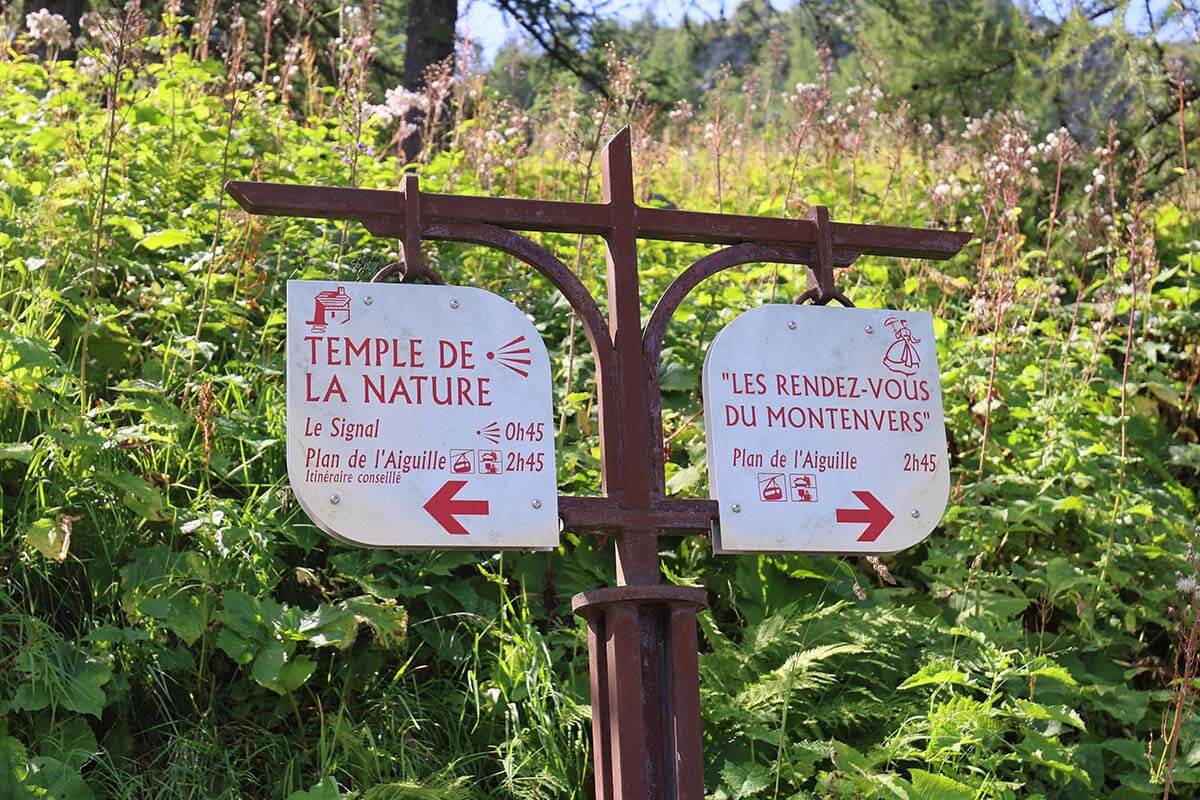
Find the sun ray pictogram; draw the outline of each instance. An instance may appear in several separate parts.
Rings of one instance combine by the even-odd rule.
[[[495,360],[503,366],[523,377],[528,377],[529,373],[528,367],[532,364],[531,355],[532,350],[525,342],[525,336],[521,335],[493,351],[486,352],[486,357],[490,360]]]
[[[477,435],[481,436],[493,444],[499,443],[500,437],[500,428],[497,422],[492,422],[481,429],[476,431]]]

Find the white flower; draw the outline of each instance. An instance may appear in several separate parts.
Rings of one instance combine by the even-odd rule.
[[[1176,586],[1177,590],[1185,595],[1194,593],[1200,588],[1200,584],[1195,576],[1188,576],[1178,579]]]
[[[92,56],[82,56],[77,63],[76,68],[82,77],[89,79],[95,79],[103,73],[103,67],[99,60]]]
[[[57,14],[53,14],[44,8],[26,15],[26,26],[31,36],[48,47],[59,49],[68,47],[71,41],[70,28],[65,18]]]
[[[108,26],[103,15],[95,11],[90,11],[83,14],[80,18],[80,26],[83,32],[88,36],[94,39],[98,39],[106,33]]]
[[[365,108],[368,114],[382,120],[385,125],[399,119],[405,118],[413,110],[428,111],[430,103],[428,96],[423,93],[410,91],[401,85],[386,90],[384,104],[366,104]]]

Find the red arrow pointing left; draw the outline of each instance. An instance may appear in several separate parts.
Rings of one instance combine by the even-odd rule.
[[[874,542],[878,538],[895,517],[870,491],[854,491],[853,494],[867,507],[859,509],[836,508],[836,520],[840,523],[868,523],[867,527],[859,537],[858,541]]]
[[[456,515],[472,515],[487,516],[490,512],[489,502],[485,500],[476,500],[454,499],[457,494],[466,484],[466,480],[447,480],[422,507],[450,534],[465,535],[470,532],[456,519]]]

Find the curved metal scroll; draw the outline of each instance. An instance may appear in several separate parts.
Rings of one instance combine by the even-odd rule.
[[[426,225],[422,232],[424,238],[463,242],[487,246],[512,255],[538,270],[563,294],[581,320],[599,365],[611,366],[611,344],[605,319],[594,299],[580,280],[566,265],[548,250],[530,239],[507,229],[485,224],[463,223],[436,223]],[[599,343],[605,343],[608,347],[600,348]]]
[[[605,459],[622,459],[619,432],[604,424],[604,409],[617,407],[616,392],[618,388],[616,354],[606,321],[596,302],[576,274],[548,250],[530,239],[505,228],[479,223],[435,223],[426,225],[421,233],[423,238],[463,242],[487,246],[512,255],[539,271],[562,293],[580,319],[594,355],[600,406],[600,435],[603,443],[602,452]]]
[[[788,263],[809,264],[815,259],[812,250],[806,247],[768,245],[745,243],[721,249],[695,262],[677,276],[660,298],[652,312],[643,332],[642,342],[652,429],[655,442],[663,442],[662,401],[659,380],[661,351],[667,325],[680,304],[692,290],[704,280],[726,269],[750,263]],[[665,493],[664,476],[665,454],[660,446],[654,449],[653,489],[656,497],[663,497]],[[844,265],[852,263],[854,257],[843,257]]]

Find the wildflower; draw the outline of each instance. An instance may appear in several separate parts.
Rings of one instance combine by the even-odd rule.
[[[84,34],[93,39],[99,39],[105,34],[108,27],[104,16],[98,12],[94,11],[90,11],[83,14],[80,18],[80,28]]]
[[[1196,593],[1200,588],[1200,583],[1195,576],[1186,576],[1180,578],[1176,584],[1177,590],[1183,594],[1188,595]]]
[[[382,119],[385,124],[389,124],[395,120],[407,117],[408,113],[413,110],[428,112],[430,104],[428,96],[422,93],[410,91],[402,86],[397,86],[386,90],[384,104],[369,104],[365,106],[368,113],[372,116]]]
[[[85,55],[77,61],[76,68],[80,75],[86,79],[93,80],[99,77],[104,72],[103,67],[99,60],[93,56]]]
[[[31,36],[42,43],[48,48],[61,49],[69,46],[71,42],[70,28],[65,18],[61,15],[52,13],[44,8],[26,15],[26,26]]]

